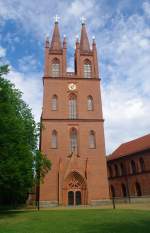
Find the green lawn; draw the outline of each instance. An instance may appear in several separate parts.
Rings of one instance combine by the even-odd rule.
[[[116,210],[106,209],[69,209],[63,210],[41,210],[40,212],[36,211],[18,211],[0,212],[0,233],[150,233],[150,211],[146,210],[126,210],[120,209]]]

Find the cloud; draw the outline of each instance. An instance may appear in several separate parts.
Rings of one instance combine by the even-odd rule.
[[[150,3],[147,1],[146,0],[143,4],[143,8],[145,13],[148,18],[150,18]]]
[[[103,59],[102,63],[103,71],[103,97],[104,115],[106,120],[105,129],[107,148],[108,153],[115,149],[120,143],[130,140],[148,133],[150,132],[149,110],[150,108],[150,65],[150,31],[145,19],[145,15],[134,14],[127,18],[120,14],[120,21],[118,17],[114,18],[114,24],[111,31],[107,31],[104,33],[105,43],[102,43],[98,46],[102,48]]]
[[[32,72],[36,70],[38,61],[37,60],[36,58],[30,55],[26,56],[23,57],[18,60],[19,70],[24,73],[30,72],[32,69]]]
[[[40,5],[38,0],[31,1],[29,0],[24,1],[22,0],[6,0],[4,1],[0,1],[0,20],[1,24],[7,22],[5,21],[11,20],[17,23],[18,25],[18,30],[23,30],[27,33],[35,34],[36,37],[44,38],[45,34],[47,33],[49,29],[50,19],[55,7],[55,1],[43,1]],[[55,12],[54,15],[56,14]]]
[[[6,49],[1,47],[0,45],[0,58],[5,57],[6,53]]]

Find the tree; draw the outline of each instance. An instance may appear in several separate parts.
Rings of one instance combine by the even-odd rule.
[[[38,151],[38,139],[39,133],[38,126],[34,120],[32,115],[31,110],[27,105],[22,99],[22,93],[15,88],[14,84],[10,83],[10,81],[6,80],[3,76],[8,73],[8,66],[6,65],[4,66],[0,66],[0,204],[17,204],[25,202],[29,192],[32,189],[36,174],[35,171],[35,161],[38,159],[40,165],[39,170],[40,174],[46,174],[50,168],[50,163],[47,158]]]

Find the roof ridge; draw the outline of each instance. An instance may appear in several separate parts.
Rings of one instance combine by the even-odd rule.
[[[126,143],[122,143],[117,149],[112,152],[113,153],[109,155],[108,159],[116,159],[127,155],[134,154],[134,153],[149,149],[150,147],[150,134],[147,134],[143,136],[127,142]]]

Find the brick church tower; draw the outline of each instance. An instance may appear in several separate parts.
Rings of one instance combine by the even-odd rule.
[[[60,36],[58,22],[56,19],[51,42],[47,39],[45,46],[45,66],[43,82],[44,86],[43,108],[41,120],[43,125],[41,133],[41,150],[52,161],[52,168],[46,176],[44,182],[40,188],[40,206],[70,205],[85,205],[87,204],[96,205],[109,198],[109,193],[108,189],[106,165],[103,120],[99,74],[95,39],[93,39],[92,48],[90,46],[86,30],[85,22],[82,23],[80,42],[77,38],[74,58],[75,72],[67,72],[66,50],[68,45],[65,36],[62,44]]]

